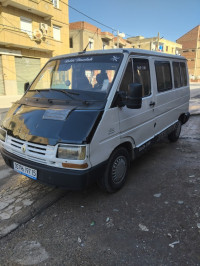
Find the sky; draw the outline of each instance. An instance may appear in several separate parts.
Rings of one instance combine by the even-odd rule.
[[[160,33],[160,37],[171,41],[175,41],[193,28],[200,24],[200,0],[119,0],[92,0],[94,1],[86,0],[69,0],[68,4],[79,11],[109,27],[109,28],[103,26],[77,12],[69,7],[69,22],[85,21],[98,27],[103,31],[107,31],[112,32],[110,28],[125,33],[126,37],[142,35],[146,38],[155,37]]]

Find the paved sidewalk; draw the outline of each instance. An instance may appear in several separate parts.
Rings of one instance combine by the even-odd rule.
[[[58,189],[54,187],[49,187],[36,182],[23,176],[18,174],[11,170],[15,174],[11,177],[6,177],[8,178],[6,183],[0,187],[1,192],[0,193],[0,238],[5,236],[20,226],[28,221],[44,209],[50,206],[66,194],[66,191]]]
[[[0,96],[0,107],[1,109],[4,108],[2,109],[6,108],[10,108],[14,102],[15,102],[21,98],[22,96],[22,95],[6,96],[2,95],[4,96]]]

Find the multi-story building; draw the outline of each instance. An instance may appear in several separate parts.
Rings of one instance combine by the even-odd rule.
[[[101,29],[93,25],[83,21],[78,22],[70,23],[69,30],[70,28],[70,52],[78,52],[83,51],[87,46],[87,50],[109,49],[118,48],[135,48],[158,51],[167,53],[172,54],[179,54],[179,53],[183,45],[159,37],[159,36],[151,38],[145,38],[142,36],[131,37],[126,39],[124,39],[116,33],[117,36],[114,36],[114,34],[109,32],[102,32]]]
[[[170,41],[165,39],[162,37],[160,39],[159,33],[158,36],[150,38],[146,38],[142,36],[131,37],[127,39],[131,44],[133,48],[138,48],[147,50],[158,51],[170,54],[180,54],[180,51],[182,47],[182,45],[175,42]]]
[[[31,82],[37,73],[47,60],[53,56],[69,52],[69,30],[68,7],[68,0],[0,0],[0,95],[19,95],[23,93],[24,82]]]
[[[185,34],[178,39],[177,38],[177,43],[183,44],[182,45],[181,55],[182,55],[187,58],[188,62],[188,67],[189,73],[191,80],[198,81],[200,81],[200,25],[197,26]]]
[[[87,49],[87,51],[94,50],[109,49],[118,48],[116,47],[124,48],[131,47],[129,43],[121,37],[120,36],[116,37],[111,33],[109,32],[102,32],[101,29],[91,24],[84,21],[80,21],[78,22],[70,23],[69,29],[70,29],[70,53],[84,51],[82,50]]]

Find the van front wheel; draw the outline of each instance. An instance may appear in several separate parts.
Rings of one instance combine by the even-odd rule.
[[[176,126],[175,130],[171,132],[168,136],[168,139],[172,142],[176,142],[179,138],[181,131],[181,129],[182,125],[180,121],[178,121]]]
[[[97,182],[101,189],[102,189],[107,192],[111,193],[115,192],[121,188],[122,188],[126,180],[130,163],[128,151],[123,147],[119,147],[111,154],[106,170],[103,176],[98,179]]]

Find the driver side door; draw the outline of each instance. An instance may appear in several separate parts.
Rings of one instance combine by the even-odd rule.
[[[154,107],[155,103],[154,94],[152,90],[153,86],[152,87],[150,65],[149,59],[142,57],[133,57],[129,59],[122,81],[120,86],[120,90],[127,92],[129,83],[138,83],[142,84],[142,105],[140,109],[130,109],[125,106],[121,108],[118,108],[119,112],[120,134],[123,143],[127,139],[131,138],[134,142],[136,147],[138,148],[146,142],[154,137],[155,131],[154,127],[155,127]]]

